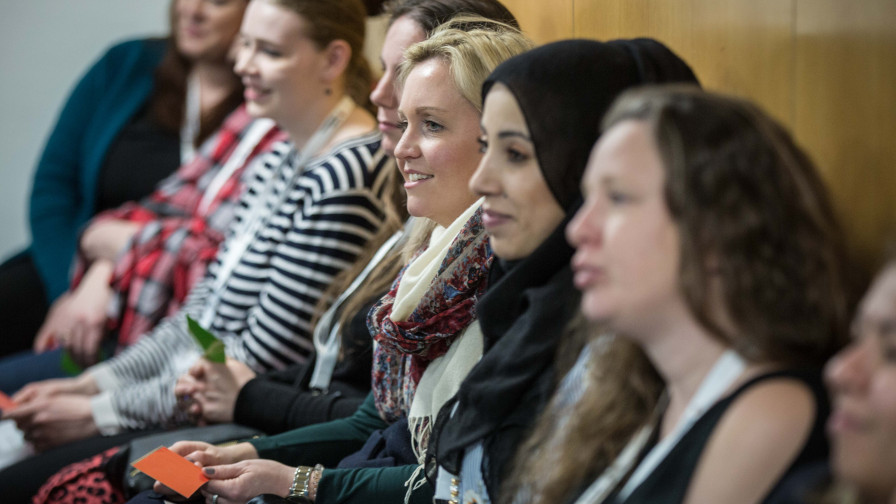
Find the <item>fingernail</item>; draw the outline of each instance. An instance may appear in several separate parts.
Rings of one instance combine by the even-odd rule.
[[[195,463],[195,460],[191,458],[187,457],[185,457],[186,460],[192,463]]]
[[[211,475],[215,474],[215,469],[213,468],[208,467],[203,469],[205,473]]]

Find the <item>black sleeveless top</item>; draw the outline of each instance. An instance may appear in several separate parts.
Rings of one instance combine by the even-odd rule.
[[[829,401],[819,371],[782,370],[758,376],[748,381],[710,408],[679,441],[649,476],[624,501],[613,495],[605,501],[617,504],[659,504],[683,502],[698,462],[717,424],[731,404],[745,391],[763,381],[782,378],[799,380],[810,389],[816,405],[816,416],[808,438],[797,457],[775,484],[763,503],[771,502],[781,490],[782,483],[806,465],[826,459],[828,454],[828,445],[825,433],[825,424],[830,411]]]

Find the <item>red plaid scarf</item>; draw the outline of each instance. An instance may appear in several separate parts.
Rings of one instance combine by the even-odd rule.
[[[113,292],[114,311],[107,322],[107,329],[118,333],[119,347],[128,346],[154,327],[161,319],[176,312],[195,283],[203,277],[208,265],[213,259],[231,221],[244,186],[241,175],[251,160],[267,150],[277,141],[285,139],[285,134],[275,127],[261,139],[249,155],[246,162],[230,176],[201,216],[198,208],[211,181],[231,156],[253,121],[242,105],[230,115],[216,134],[206,142],[192,161],[182,166],[176,173],[162,181],[152,194],[138,203],[130,203],[95,216],[94,222],[102,220],[125,220],[143,225],[118,258],[110,282]],[[88,265],[80,255],[76,260],[73,288],[80,282]]]

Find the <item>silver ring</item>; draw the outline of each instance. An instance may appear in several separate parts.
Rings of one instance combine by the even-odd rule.
[[[219,495],[217,494],[213,494],[212,499],[212,504],[217,504],[219,497]]]

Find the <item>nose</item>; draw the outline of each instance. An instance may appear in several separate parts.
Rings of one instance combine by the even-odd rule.
[[[600,239],[604,215],[603,217],[602,203],[593,197],[588,197],[585,201],[583,205],[577,212],[574,217],[569,223],[565,231],[568,242],[574,247],[589,243],[597,243]]]
[[[201,14],[204,2],[204,0],[177,0],[177,11],[179,16],[196,18]]]
[[[403,132],[398,142],[395,147],[395,157],[400,161],[416,158],[420,156],[420,151],[411,128],[406,128]]]
[[[241,77],[251,74],[254,67],[252,64],[254,51],[244,42],[237,41],[237,45],[236,56],[234,60],[234,72]]]
[[[827,363],[824,372],[825,380],[831,392],[835,394],[852,393],[862,391],[867,387],[872,365],[873,343],[869,337],[854,342],[842,350]]]
[[[487,149],[480,161],[479,165],[470,180],[469,187],[471,191],[479,196],[493,196],[500,195],[502,191],[499,178],[495,172],[499,169],[493,163],[491,150]]]
[[[371,102],[377,107],[385,109],[397,109],[398,101],[394,87],[394,76],[391,70],[387,69],[374,88],[370,95]]]

